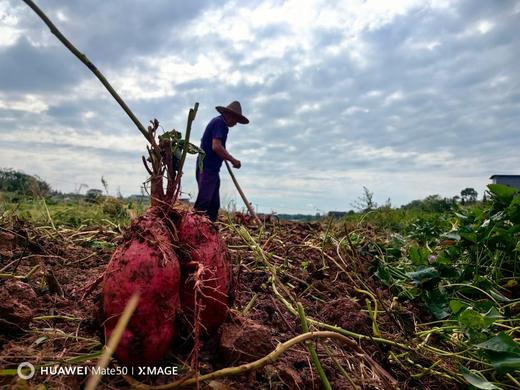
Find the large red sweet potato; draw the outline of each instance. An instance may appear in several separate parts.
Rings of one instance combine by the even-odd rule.
[[[182,217],[178,226],[178,236],[183,255],[181,262],[182,271],[180,295],[182,309],[187,316],[189,321],[193,324],[197,316],[204,331],[210,332],[221,326],[228,314],[228,302],[230,286],[230,278],[229,255],[226,247],[213,224],[204,216],[190,212],[182,213]],[[199,312],[198,317],[196,311],[197,307]]]
[[[169,220],[158,207],[152,207],[141,217],[134,220],[109,262],[105,275],[103,289],[103,307],[105,319],[105,336],[107,341],[130,297],[137,291],[140,295],[140,300],[115,352],[115,356],[124,364],[134,365],[143,364],[149,365],[158,361],[164,356],[174,335],[174,322],[179,303],[180,268],[178,259],[172,245],[172,236],[167,224]]]

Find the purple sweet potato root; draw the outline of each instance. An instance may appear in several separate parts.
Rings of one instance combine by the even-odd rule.
[[[195,322],[195,294],[198,282],[197,302],[200,311],[199,318],[201,327],[208,332],[214,331],[224,322],[228,314],[228,300],[230,285],[230,274],[229,255],[226,247],[213,224],[206,217],[190,212],[182,213],[182,217],[178,227],[178,234],[179,242],[183,250],[182,270],[180,296],[182,308],[191,323]]]
[[[161,360],[165,354],[174,336],[175,330],[174,322],[179,303],[180,270],[179,261],[172,245],[172,236],[166,224],[164,216],[159,208],[150,208],[146,214],[134,221],[110,260],[105,275],[103,289],[103,307],[105,319],[105,337],[107,341],[128,301],[135,291],[140,294],[140,300],[115,352],[115,356],[123,363],[129,365],[145,364],[149,365]]]

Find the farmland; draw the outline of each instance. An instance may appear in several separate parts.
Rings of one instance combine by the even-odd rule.
[[[336,218],[304,223],[271,220],[258,225],[244,215],[223,213],[218,226],[231,254],[234,281],[231,314],[215,336],[203,340],[198,360],[201,388],[323,388],[327,383],[333,388],[420,388],[431,389],[466,388],[469,384],[481,389],[520,387],[519,303],[518,269],[520,218],[520,198],[509,188],[491,184],[487,201],[466,205],[454,204],[436,209],[431,207],[431,198],[408,208],[381,207]],[[94,367],[103,350],[102,318],[100,311],[101,287],[93,282],[99,279],[131,218],[142,214],[148,205],[103,196],[91,203],[81,198],[60,200],[3,193],[0,213],[1,289],[0,360],[1,384],[26,384],[16,376],[16,366],[26,360],[38,367]],[[154,375],[107,375],[102,378],[102,388],[150,387],[193,377],[190,362],[191,340],[177,337]],[[50,388],[75,387],[86,382],[87,375],[42,375],[38,373],[27,385],[45,384]],[[306,344],[297,338],[308,331],[328,332]],[[177,367],[177,376],[166,375],[166,368]],[[253,362],[244,373],[234,368]],[[258,362],[276,350],[276,358]],[[114,359],[109,368],[119,367]]]

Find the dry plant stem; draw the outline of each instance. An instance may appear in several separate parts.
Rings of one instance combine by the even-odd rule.
[[[178,388],[195,384],[199,381],[205,381],[218,378],[244,374],[249,371],[259,369],[268,364],[276,361],[282,354],[295,345],[311,339],[327,338],[332,339],[336,339],[350,346],[358,346],[355,342],[348,338],[335,332],[325,331],[320,331],[316,332],[310,332],[302,334],[280,344],[269,354],[253,362],[234,367],[229,367],[203,375],[183,380],[183,379],[168,384],[157,386],[150,386],[140,382],[129,376],[123,376],[134,388],[144,390],[162,390]]]
[[[174,162],[174,157],[171,151],[172,147],[172,140],[161,140],[160,143],[161,152],[162,164],[165,168],[166,172],[166,179],[167,185],[165,199],[167,203],[172,199],[174,199],[175,188],[174,185],[177,177],[177,173],[175,169]]]
[[[46,203],[45,198],[42,197],[43,204],[45,208],[47,216],[52,226],[53,230],[56,230],[56,228],[51,217],[49,210]]]
[[[378,302],[374,295],[370,292],[366,290],[356,288],[355,290],[356,292],[365,294],[369,296],[372,300],[374,304],[374,308],[373,311],[370,304],[370,300],[366,300],[369,316],[372,322],[372,328],[374,336],[379,337],[381,337],[381,333],[379,329],[377,321],[378,307]]]
[[[105,87],[134,123],[143,135],[149,142],[148,134],[145,128],[114,89],[103,75],[92,62],[71,43],[56,27],[43,11],[31,0],[23,0],[43,21],[49,28],[52,34],[53,34],[83,63],[88,67]]]
[[[346,371],[341,365],[326,345],[323,345],[324,348],[327,354],[335,364],[341,372],[346,379],[350,384],[354,390],[360,390],[358,386],[355,384],[350,376]]]
[[[103,371],[107,366],[120,341],[122,335],[132,315],[136,308],[139,301],[139,297],[138,294],[134,294],[129,300],[123,312],[120,317],[108,342],[105,350],[96,367],[97,371]],[[95,375],[91,376],[87,382],[85,390],[94,390],[101,379],[101,375]]]
[[[148,139],[151,145],[146,147],[149,154],[149,158],[152,166],[152,173],[150,178],[151,186],[150,197],[151,195],[151,207],[160,206],[165,203],[165,196],[163,186],[163,175],[164,173],[163,162],[161,154],[161,148],[157,143],[155,139],[156,133],[159,126],[158,120],[154,119],[147,128],[148,132]]]
[[[325,390],[332,390],[330,383],[322,367],[321,363],[314,347],[311,343],[307,342],[306,344],[312,359],[314,365],[319,375],[322,385]],[[302,328],[305,333],[309,332],[309,328],[302,304],[299,301],[297,304],[297,308],[300,318]]]
[[[25,275],[20,276],[12,274],[4,274],[6,273],[0,274],[0,279],[11,279],[26,280],[30,278],[40,267],[40,265],[36,265]]]
[[[97,279],[85,287],[79,290],[78,292],[83,292],[81,299],[83,300],[101,283],[105,276],[105,272],[103,272]]]
[[[514,384],[520,388],[520,382],[513,377],[510,373],[507,373],[506,375]]]
[[[59,282],[55,276],[51,269],[48,269],[45,275],[46,282],[49,289],[49,293],[53,294],[53,293],[63,297],[65,296],[64,292]]]
[[[3,274],[10,266],[14,264],[20,260],[22,259],[16,259],[12,261],[2,268],[0,270],[0,274]],[[28,258],[26,257],[28,256],[24,257],[24,258]]]
[[[257,299],[258,295],[256,292],[251,299],[245,307],[242,312],[242,316],[246,316],[253,306]]]
[[[225,162],[227,169],[231,177],[233,182],[237,189],[251,216],[260,224],[262,223],[254,211],[250,203],[247,199],[238,182],[229,165],[228,161],[223,161]]]
[[[180,183],[183,172],[182,170],[185,162],[186,157],[189,147],[189,140],[190,140],[192,124],[195,119],[198,109],[200,103],[196,102],[192,110],[191,108],[189,111],[185,135],[184,146],[179,164],[178,173],[173,186],[175,193],[172,199],[168,200],[173,203],[177,199],[180,189]]]

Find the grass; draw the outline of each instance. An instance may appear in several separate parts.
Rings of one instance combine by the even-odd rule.
[[[132,217],[142,214],[150,204],[142,202],[137,202],[102,196],[94,201],[88,202],[82,197],[53,196],[55,197],[38,198],[7,193],[0,193],[0,215],[13,215],[25,221],[29,221],[38,225],[57,225],[74,228],[87,225],[96,226],[118,226],[123,227],[128,225]]]

